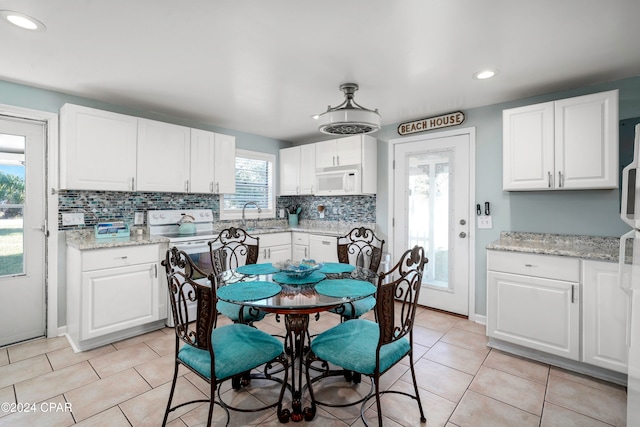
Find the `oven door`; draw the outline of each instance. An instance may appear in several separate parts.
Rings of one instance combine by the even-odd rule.
[[[212,267],[208,240],[194,240],[192,241],[185,241],[181,242],[177,241],[171,242],[171,245],[187,253],[193,262],[199,269],[208,274],[213,271]],[[197,310],[197,306],[196,302],[189,302],[187,305],[188,319],[192,321],[196,320]],[[206,276],[198,274],[192,278],[199,283],[208,284],[209,282]],[[170,312],[167,318],[166,326],[173,327],[175,326],[172,312]],[[169,298],[176,297],[169,294]],[[172,302],[168,301],[170,307]]]

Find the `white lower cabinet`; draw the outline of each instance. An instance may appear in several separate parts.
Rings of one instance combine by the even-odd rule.
[[[627,359],[628,351],[626,341],[628,325],[629,310],[628,297],[620,288],[618,284],[618,263],[591,261],[582,261],[583,289],[583,361],[604,368],[623,373],[627,372]]]
[[[291,259],[291,232],[284,232],[280,233],[275,233],[259,234],[259,250],[258,263],[285,261]]]
[[[167,317],[167,294],[163,268],[159,263],[167,245],[150,244],[146,245],[86,250],[68,249],[67,264],[67,332],[75,351],[86,350],[164,326],[162,320]]]
[[[309,234],[305,233],[297,232],[292,232],[292,259],[295,261],[299,261],[310,258],[309,255]]]
[[[337,239],[333,236],[324,236],[311,234],[309,237],[309,258],[323,262],[338,262],[337,253]]]
[[[496,251],[489,250],[487,254],[487,334],[491,338],[586,364],[593,371],[597,367],[623,374],[627,372],[627,340],[629,312],[628,296],[618,287],[618,263],[543,255]]]
[[[487,251],[487,333],[489,337],[498,339],[551,354],[575,360],[580,360],[579,259],[529,254]]]

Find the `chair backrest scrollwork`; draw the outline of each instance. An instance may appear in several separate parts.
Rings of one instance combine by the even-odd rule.
[[[170,297],[170,302],[176,336],[187,344],[205,350],[210,350],[210,340],[211,332],[215,325],[216,287],[202,282],[203,278],[196,281],[192,278],[205,276],[210,283],[215,283],[215,276],[211,273],[207,274],[199,269],[193,262],[187,253],[174,247],[167,250],[165,258],[162,262],[165,269]],[[190,318],[187,304],[197,301],[197,313],[195,319]]]
[[[376,294],[376,316],[380,329],[380,336],[379,347],[399,339],[412,332],[424,268],[428,260],[425,256],[424,247],[416,246],[404,253],[396,265],[386,273],[380,273],[378,279],[378,288]]]
[[[209,242],[210,251],[212,258],[212,264],[216,269],[215,261],[213,258],[213,251],[220,248],[223,249],[222,257],[218,261],[223,271],[234,269],[240,266],[248,264],[256,264],[258,259],[259,249],[259,237],[252,236],[243,229],[234,227],[230,227],[221,231],[215,239]]]
[[[385,241],[377,237],[371,229],[364,227],[356,227],[346,235],[337,238],[337,245],[338,261],[342,263],[347,263],[366,268],[377,273],[382,257],[382,251]]]

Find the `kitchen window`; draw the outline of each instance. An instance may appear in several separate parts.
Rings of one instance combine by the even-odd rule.
[[[275,218],[275,184],[274,180],[275,160],[275,155],[266,153],[237,149],[236,154],[236,194],[225,194],[220,196],[220,220],[241,219],[243,206],[247,203],[253,202],[262,209],[261,213],[257,212],[255,205],[251,204],[245,209],[245,218]]]

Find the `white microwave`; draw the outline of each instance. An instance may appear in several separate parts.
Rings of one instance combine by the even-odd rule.
[[[356,169],[350,169],[346,170],[318,172],[316,172],[316,195],[355,195],[361,193],[361,177],[360,170]]]

